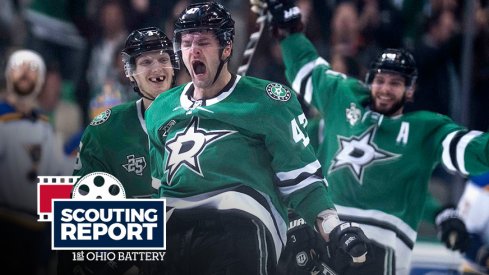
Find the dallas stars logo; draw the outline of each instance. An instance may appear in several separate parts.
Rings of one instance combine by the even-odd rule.
[[[167,171],[168,177],[168,182],[170,185],[172,179],[175,174],[183,165],[187,167],[196,174],[203,176],[200,166],[199,157],[208,145],[228,135],[235,133],[236,131],[219,130],[211,131],[207,131],[203,128],[199,128],[199,118],[194,116],[186,129],[178,133],[170,140],[166,143],[165,147],[169,154],[166,162],[165,171]]]
[[[379,149],[375,143],[372,142],[375,135],[375,128],[372,127],[359,137],[354,136],[349,138],[339,136],[340,148],[336,154],[335,158],[332,160],[332,164],[329,169],[328,173],[333,172],[343,167],[348,167],[359,182],[361,184],[362,184],[364,172],[367,167],[376,162],[391,160],[399,156],[399,155],[384,151]]]

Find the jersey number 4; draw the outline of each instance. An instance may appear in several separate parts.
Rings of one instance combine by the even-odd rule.
[[[302,113],[302,114],[292,120],[291,121],[292,132],[293,138],[296,143],[302,141],[303,145],[306,147],[309,145],[310,141],[309,137],[306,136],[303,131],[306,127],[308,122],[306,117],[304,113]]]

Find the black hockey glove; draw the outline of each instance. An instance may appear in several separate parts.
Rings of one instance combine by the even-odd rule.
[[[437,215],[435,220],[438,233],[438,237],[440,241],[444,243],[447,248],[453,250],[453,251],[458,250],[461,252],[465,252],[468,247],[470,239],[469,234],[467,230],[464,222],[459,214],[455,208],[449,207],[441,211]]]
[[[287,243],[285,249],[282,253],[277,268],[277,275],[294,275],[327,274],[335,274],[331,272],[325,272],[325,268],[327,270],[320,258],[327,253],[326,243],[317,231],[316,231],[301,218],[294,214],[289,214],[290,225],[287,234]]]
[[[368,249],[368,239],[363,232],[361,228],[349,222],[345,222],[338,225],[332,230],[329,236],[330,240],[328,243],[329,250],[334,264],[334,268],[339,274],[343,274],[346,269],[350,266],[363,264],[366,260]]]
[[[301,12],[298,6],[296,5],[295,0],[266,0],[268,9],[272,17],[271,20],[272,25],[276,26],[280,28],[289,30],[294,29],[296,25],[300,22],[301,18]]]

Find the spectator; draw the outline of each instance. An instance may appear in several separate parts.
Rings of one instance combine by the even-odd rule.
[[[50,243],[50,231],[46,223],[37,223],[37,176],[56,176],[69,175],[74,163],[65,159],[61,147],[47,118],[36,109],[37,97],[45,80],[45,64],[39,54],[29,50],[17,50],[9,57],[6,70],[7,93],[5,102],[0,102],[0,174],[0,228],[0,245],[9,251],[5,253],[0,270],[2,274],[43,274],[47,272],[51,254]]]

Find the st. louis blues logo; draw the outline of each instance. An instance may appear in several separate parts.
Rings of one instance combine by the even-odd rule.
[[[168,176],[167,177],[168,183],[171,184],[171,181],[176,172],[183,166],[185,166],[198,175],[202,176],[199,158],[208,145],[228,135],[235,133],[235,131],[221,130],[208,131],[202,128],[199,128],[199,117],[193,117],[187,127],[183,131],[179,132],[171,139],[166,143],[165,147],[168,152],[168,156],[165,167]]]

